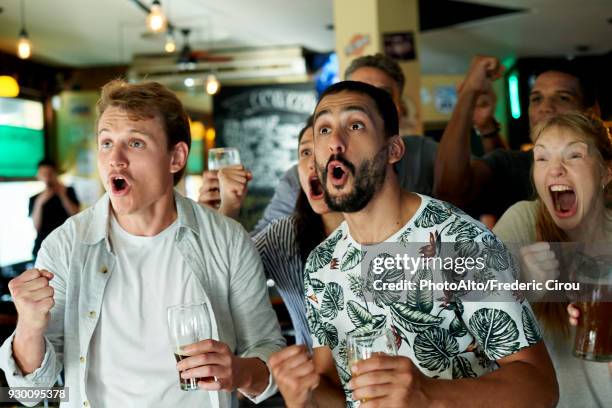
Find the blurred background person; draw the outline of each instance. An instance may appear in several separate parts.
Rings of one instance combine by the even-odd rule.
[[[520,244],[523,269],[522,281],[535,280],[541,282],[557,278],[564,273],[571,260],[562,258],[554,252],[549,242],[612,243],[612,210],[605,208],[605,195],[612,179],[612,143],[607,130],[601,122],[576,113],[569,113],[545,119],[533,130],[534,150],[533,180],[538,197],[535,201],[521,201],[509,208],[492,231],[508,245]],[[612,401],[612,389],[605,364],[582,361],[572,356],[574,332],[567,323],[566,309],[568,302],[565,297],[554,302],[533,303],[534,311],[543,329],[543,336],[556,369],[560,388],[560,407],[599,407],[599,401]]]
[[[45,189],[40,193],[30,198],[29,205],[29,214],[32,220],[37,233],[32,253],[35,259],[39,249],[43,240],[56,228],[63,224],[65,220],[79,211],[80,204],[73,187],[66,187],[59,179],[55,162],[49,159],[43,159],[38,163],[37,170],[37,179],[45,184]]]
[[[479,56],[473,58],[469,71],[459,90],[457,103],[440,142],[436,162],[434,196],[452,203],[472,214],[477,213],[493,214],[498,217],[515,202],[534,198],[530,174],[533,157],[532,151],[521,151],[497,149],[485,155],[480,159],[471,157],[470,138],[477,101],[484,94],[492,94],[492,83],[502,76],[503,68],[496,58]],[[538,75],[530,92],[529,105],[529,124],[532,129],[541,121],[555,114],[571,112],[581,112],[598,115],[600,111],[594,93],[581,77],[568,66],[552,66]]]

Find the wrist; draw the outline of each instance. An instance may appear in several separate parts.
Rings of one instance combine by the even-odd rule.
[[[45,327],[29,327],[18,322],[15,331],[15,339],[18,339],[20,341],[25,341],[27,342],[39,339],[44,337]]]
[[[440,384],[440,380],[432,378],[425,377],[423,381],[422,390],[425,395],[428,402],[427,406],[430,408],[449,408],[453,406],[443,399],[443,395],[440,389],[437,389]]]

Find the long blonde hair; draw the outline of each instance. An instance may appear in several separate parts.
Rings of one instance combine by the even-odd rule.
[[[551,117],[539,124],[533,129],[532,138],[535,143],[546,130],[553,128],[559,128],[571,130],[575,134],[581,137],[589,145],[589,149],[595,152],[604,170],[612,165],[612,139],[610,133],[601,120],[595,118],[591,118],[579,113],[569,113]],[[565,336],[570,335],[566,310],[568,302],[541,302],[533,304],[533,310],[545,329],[555,332],[561,331]],[[557,226],[542,200],[538,197],[538,206],[536,224],[536,235],[538,241],[551,242],[570,242],[569,238],[565,231]],[[568,264],[559,256],[561,269]],[[603,186],[605,198],[605,192],[610,186],[609,182],[607,186]]]

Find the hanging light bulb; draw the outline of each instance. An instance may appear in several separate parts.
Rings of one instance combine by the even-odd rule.
[[[165,32],[167,28],[167,19],[162,10],[161,5],[159,0],[154,0],[151,6],[150,11],[146,19],[146,23],[148,30],[156,33]]]
[[[220,83],[214,74],[209,74],[206,79],[205,83],[205,87],[206,91],[209,95],[213,95],[217,93],[219,91],[220,87]]]
[[[177,50],[176,49],[176,44],[173,32],[170,28],[166,36],[166,41],[164,47],[164,48],[167,53],[172,53]]]
[[[27,33],[24,28],[20,33],[20,38],[17,45],[17,51],[19,58],[24,59],[28,59],[31,55],[31,42],[28,37]]]
[[[19,40],[17,44],[17,53],[20,59],[28,59],[31,55],[31,50],[32,46],[25,28],[25,10],[24,1],[22,0],[21,3],[21,30],[19,34]]]

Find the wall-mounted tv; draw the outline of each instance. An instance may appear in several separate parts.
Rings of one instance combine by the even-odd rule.
[[[43,104],[37,101],[15,98],[0,98],[0,178],[26,178],[36,176],[37,164],[45,155],[44,124]]]

